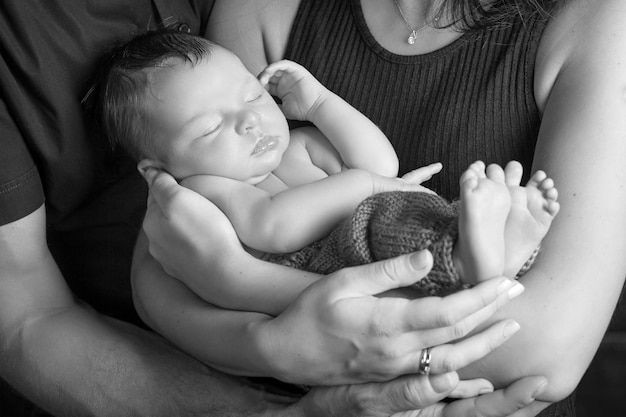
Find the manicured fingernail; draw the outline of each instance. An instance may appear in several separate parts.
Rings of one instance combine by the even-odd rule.
[[[428,261],[431,256],[429,252],[425,250],[417,252],[410,254],[410,261],[414,268],[420,270],[432,267],[431,266],[431,263]]]
[[[493,387],[489,388],[487,387],[480,389],[478,394],[481,395],[491,393],[494,391]]]
[[[508,290],[512,287],[513,281],[507,278],[504,278],[500,284],[498,284],[497,291],[498,294],[501,294]]]
[[[513,286],[508,290],[509,299],[513,299],[523,293],[525,289],[523,285],[516,281]]]
[[[513,335],[518,331],[519,331],[520,327],[519,323],[513,320],[512,320],[507,323],[506,324],[503,330],[503,336],[507,339],[511,337]]]

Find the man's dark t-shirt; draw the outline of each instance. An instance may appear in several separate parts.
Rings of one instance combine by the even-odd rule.
[[[131,300],[129,273],[132,250],[145,208],[146,188],[133,163],[120,152],[113,152],[98,133],[86,127],[80,102],[85,93],[99,57],[116,42],[161,24],[177,24],[179,29],[203,35],[213,1],[193,0],[53,0],[39,1],[3,0],[0,4],[0,159],[0,225],[10,223],[29,214],[46,202],[48,244],[63,274],[75,293],[101,312],[126,320],[138,322]]]

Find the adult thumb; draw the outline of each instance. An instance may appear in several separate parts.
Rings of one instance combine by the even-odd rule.
[[[149,197],[165,213],[167,208],[174,199],[174,198],[179,191],[180,187],[176,180],[169,174],[161,170],[154,168],[148,168],[144,169],[139,169],[139,171],[147,182],[150,192]]]
[[[389,259],[347,269],[338,277],[333,280],[339,288],[343,289],[344,295],[350,296],[359,295],[376,295],[392,289],[409,286],[413,284],[426,276],[432,267],[433,261],[431,253],[426,250],[396,257]]]

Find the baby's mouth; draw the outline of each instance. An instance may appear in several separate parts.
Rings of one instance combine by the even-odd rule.
[[[274,149],[278,143],[277,136],[265,135],[257,140],[255,147],[253,150],[252,155],[254,155]]]

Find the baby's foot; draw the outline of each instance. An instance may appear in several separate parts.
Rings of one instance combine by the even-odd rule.
[[[558,193],[553,181],[542,171],[536,171],[524,188],[520,184],[523,171],[522,165],[515,161],[508,163],[505,169],[505,182],[509,189],[511,197],[511,208],[506,222],[504,238],[505,244],[505,261],[504,274],[513,279],[533,253],[549,230],[552,221],[557,214],[560,207],[557,201]]]
[[[455,266],[463,282],[473,284],[503,274],[505,254],[504,239],[504,233],[505,225],[510,208],[510,194],[504,180],[504,172],[498,166],[500,173],[491,168],[488,176],[485,172],[485,164],[479,161],[472,164],[462,175],[460,181],[459,235],[454,250]]]

